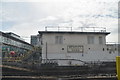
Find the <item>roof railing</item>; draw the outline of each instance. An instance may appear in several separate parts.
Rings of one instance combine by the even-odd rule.
[[[106,32],[106,28],[102,27],[75,27],[77,28],[69,27],[65,27],[61,26],[63,27],[59,26],[46,26],[45,29],[45,31],[73,31],[86,32]]]
[[[120,42],[106,42],[106,44],[120,44]]]

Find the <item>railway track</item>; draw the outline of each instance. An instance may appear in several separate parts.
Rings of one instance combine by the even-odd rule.
[[[44,66],[39,68],[33,67],[33,69],[29,68],[20,67],[13,65],[15,66],[5,65],[1,65],[0,67],[2,67],[3,73],[2,71],[3,75],[0,77],[4,78],[1,80],[117,80],[116,75],[117,74],[111,74],[113,75],[108,74],[104,74],[100,75],[96,74],[97,75],[93,74],[92,74],[91,73],[94,73],[96,71],[94,68],[93,72],[90,71],[92,71],[92,70],[85,66],[63,66],[59,67],[51,66],[47,67],[49,66]],[[89,72],[90,74],[92,75],[90,75],[89,76]],[[26,65],[29,66],[31,65]]]

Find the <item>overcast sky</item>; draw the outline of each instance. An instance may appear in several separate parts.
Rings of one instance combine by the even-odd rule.
[[[0,28],[1,26],[0,31],[7,32],[12,32],[17,34],[21,36],[28,42],[29,42],[29,39],[30,35],[34,35],[38,34],[38,31],[43,30],[45,30],[45,26],[64,26],[76,28],[79,27],[106,27],[108,32],[111,32],[111,34],[107,36],[107,42],[117,42],[118,40],[118,1],[120,0],[1,0],[0,7]]]

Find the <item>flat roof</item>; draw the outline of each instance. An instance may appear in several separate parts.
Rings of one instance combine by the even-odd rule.
[[[17,37],[21,37],[20,36],[16,34],[11,32],[7,32],[6,34],[8,34],[12,36],[13,35]]]
[[[103,34],[107,35],[111,33],[109,32],[84,32],[72,31],[38,31],[39,34],[46,33],[59,33],[63,34],[63,33],[76,34]]]
[[[0,35],[11,39],[17,41],[28,45],[32,46],[34,46],[24,41],[14,37],[8,34],[1,31],[0,30]]]

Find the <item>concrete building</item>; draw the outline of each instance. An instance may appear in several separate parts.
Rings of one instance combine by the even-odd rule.
[[[23,55],[28,51],[32,49],[34,47],[32,45],[26,42],[21,38],[20,37],[20,36],[10,32],[11,33],[5,33],[0,31],[0,45],[2,49],[2,55],[3,59],[5,57],[10,57],[10,52],[13,51],[17,54],[14,55],[17,56]]]
[[[79,65],[84,62],[91,62],[108,61],[115,61],[115,57],[118,55],[117,46],[111,46],[106,44],[106,36],[111,33],[110,32],[106,32],[106,30],[94,31],[87,32],[81,31],[49,31],[45,30],[47,31],[39,31],[39,36],[40,40],[39,43],[42,47],[42,56],[43,60],[46,59],[55,60],[57,61],[59,65]]]
[[[40,43],[39,43],[41,38],[40,37],[39,35],[31,35],[31,44],[38,47],[39,45],[40,47]]]

